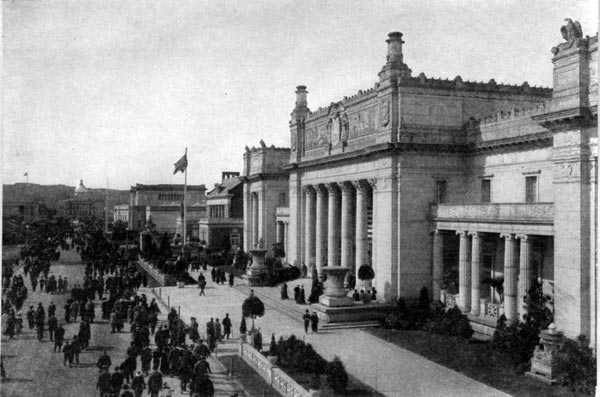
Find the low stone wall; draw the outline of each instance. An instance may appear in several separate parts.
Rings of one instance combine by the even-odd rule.
[[[172,286],[176,285],[175,279],[172,277],[161,272],[150,264],[142,259],[140,259],[137,263],[138,268],[143,271],[149,276],[153,279],[161,286]]]
[[[282,396],[287,397],[317,397],[320,395],[318,391],[308,391],[301,386],[277,366],[272,365],[266,357],[247,343],[240,343],[239,354],[244,361],[254,368],[257,373],[272,387]]]

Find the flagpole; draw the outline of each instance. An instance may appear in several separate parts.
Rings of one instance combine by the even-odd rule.
[[[186,221],[187,205],[186,199],[187,191],[187,170],[188,168],[186,163],[185,171],[184,184],[183,205],[183,217],[182,221],[183,225],[183,237],[182,235],[183,246],[185,246],[187,239],[187,225]],[[185,149],[185,157],[187,163],[187,146]]]

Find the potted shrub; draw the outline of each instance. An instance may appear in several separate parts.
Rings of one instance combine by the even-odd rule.
[[[363,286],[365,289],[369,287],[368,282],[374,278],[375,276],[374,272],[371,266],[365,264],[365,265],[360,266],[359,270],[358,271],[358,278],[363,281]]]
[[[272,365],[276,365],[277,363],[278,355],[278,351],[277,346],[274,335],[273,333],[272,336],[270,344],[267,358]]]
[[[263,302],[257,297],[252,294],[252,295],[245,299],[242,305],[242,313],[244,317],[250,317],[252,320],[252,326],[251,331],[255,331],[255,326],[254,322],[255,318],[263,316],[265,312],[265,308]]]
[[[246,341],[247,343],[246,332],[247,334],[247,329],[245,317],[243,315],[240,325],[240,329],[239,327],[241,342],[245,343]]]

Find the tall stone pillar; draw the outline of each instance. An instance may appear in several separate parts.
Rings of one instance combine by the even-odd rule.
[[[328,226],[327,223],[328,221],[326,212],[327,210],[327,189],[322,185],[315,185],[316,195],[316,237],[315,258],[316,266],[319,277],[322,277],[322,270],[327,254],[327,247],[328,237],[327,230]]]
[[[278,243],[282,242],[282,222],[278,221],[276,223],[276,243]]]
[[[353,254],[352,250],[354,241],[353,226],[354,216],[353,218],[352,201],[354,191],[351,184],[348,182],[341,182],[339,185],[341,192],[341,266],[347,268],[351,269],[353,264]]]
[[[283,240],[284,244],[284,249],[286,254],[286,258],[288,257],[289,247],[289,222],[283,222],[283,230],[284,236]]]
[[[461,311],[466,312],[470,311],[470,305],[471,295],[470,291],[471,283],[471,268],[469,260],[470,252],[470,239],[468,233],[465,231],[457,231],[457,233],[460,237],[459,254],[459,300],[458,304]]]
[[[480,313],[480,307],[479,303],[480,299],[480,285],[481,281],[480,276],[481,242],[481,236],[476,232],[471,232],[472,239],[471,250],[471,314],[477,317]]]
[[[531,262],[531,258],[532,252],[531,248],[532,242],[530,236],[526,235],[517,235],[520,241],[519,269],[517,303],[518,301],[518,314],[520,319],[524,321],[524,317],[527,313],[527,310],[524,299],[531,285],[533,276]]]
[[[308,275],[312,275],[312,267],[314,266],[315,248],[315,193],[313,188],[308,185],[305,189],[305,260],[305,264],[309,270]]]
[[[328,267],[340,266],[340,258],[339,254],[340,250],[340,212],[339,203],[340,197],[337,185],[336,183],[326,184],[328,191],[328,240],[327,249],[328,253],[327,260]]]
[[[252,247],[254,247],[258,244],[259,240],[259,227],[258,229],[259,221],[259,204],[258,200],[257,193],[252,193]]]
[[[433,301],[436,302],[441,300],[441,288],[443,272],[443,236],[440,230],[435,230],[433,233],[433,272],[432,277],[433,281],[432,290]]]
[[[258,240],[262,239],[266,245],[267,239],[266,233],[265,226],[266,228],[265,221],[265,216],[266,204],[265,193],[262,189],[258,194]]]
[[[517,285],[518,269],[516,265],[516,254],[515,256],[516,247],[514,235],[510,234],[502,234],[501,237],[505,239],[504,256],[504,313],[507,319],[507,323],[513,323],[517,321]]]
[[[368,251],[367,242],[367,204],[368,198],[367,196],[369,191],[368,184],[364,181],[355,181],[353,183],[356,190],[355,233],[355,247],[356,245],[355,262],[356,280],[358,280],[358,269],[363,265],[368,265],[367,255]],[[366,286],[367,288],[371,286]]]

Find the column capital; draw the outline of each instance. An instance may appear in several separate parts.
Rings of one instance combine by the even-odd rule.
[[[367,182],[373,190],[376,190],[377,188],[377,178],[369,178],[371,179],[367,179]]]
[[[516,235],[508,233],[507,233],[500,234],[500,237],[503,238],[510,240],[512,240],[516,237],[514,236]]]
[[[473,237],[474,238],[480,238],[482,237],[482,233],[481,232],[473,231],[469,231],[468,234],[469,235]]]
[[[468,231],[456,231],[456,235],[458,235],[462,237],[463,236],[468,236]]]
[[[314,186],[312,185],[303,185],[302,188],[302,192],[305,193],[309,193],[309,194],[315,191]]]
[[[365,193],[368,191],[369,187],[369,182],[366,180],[357,180],[351,182],[355,189],[356,189],[357,193]]]
[[[318,185],[313,185],[313,187],[315,191],[318,196],[327,195],[327,187],[322,184],[316,184]]]
[[[341,182],[337,182],[337,184],[342,192],[343,193],[352,193],[353,189],[352,188],[352,183],[350,182],[345,181]]]
[[[324,185],[330,194],[331,193],[337,194],[339,191],[338,183],[337,182],[333,182],[331,183],[325,183]]]
[[[532,236],[530,235],[516,235],[516,238],[519,239],[524,242],[531,242],[532,240]]]

